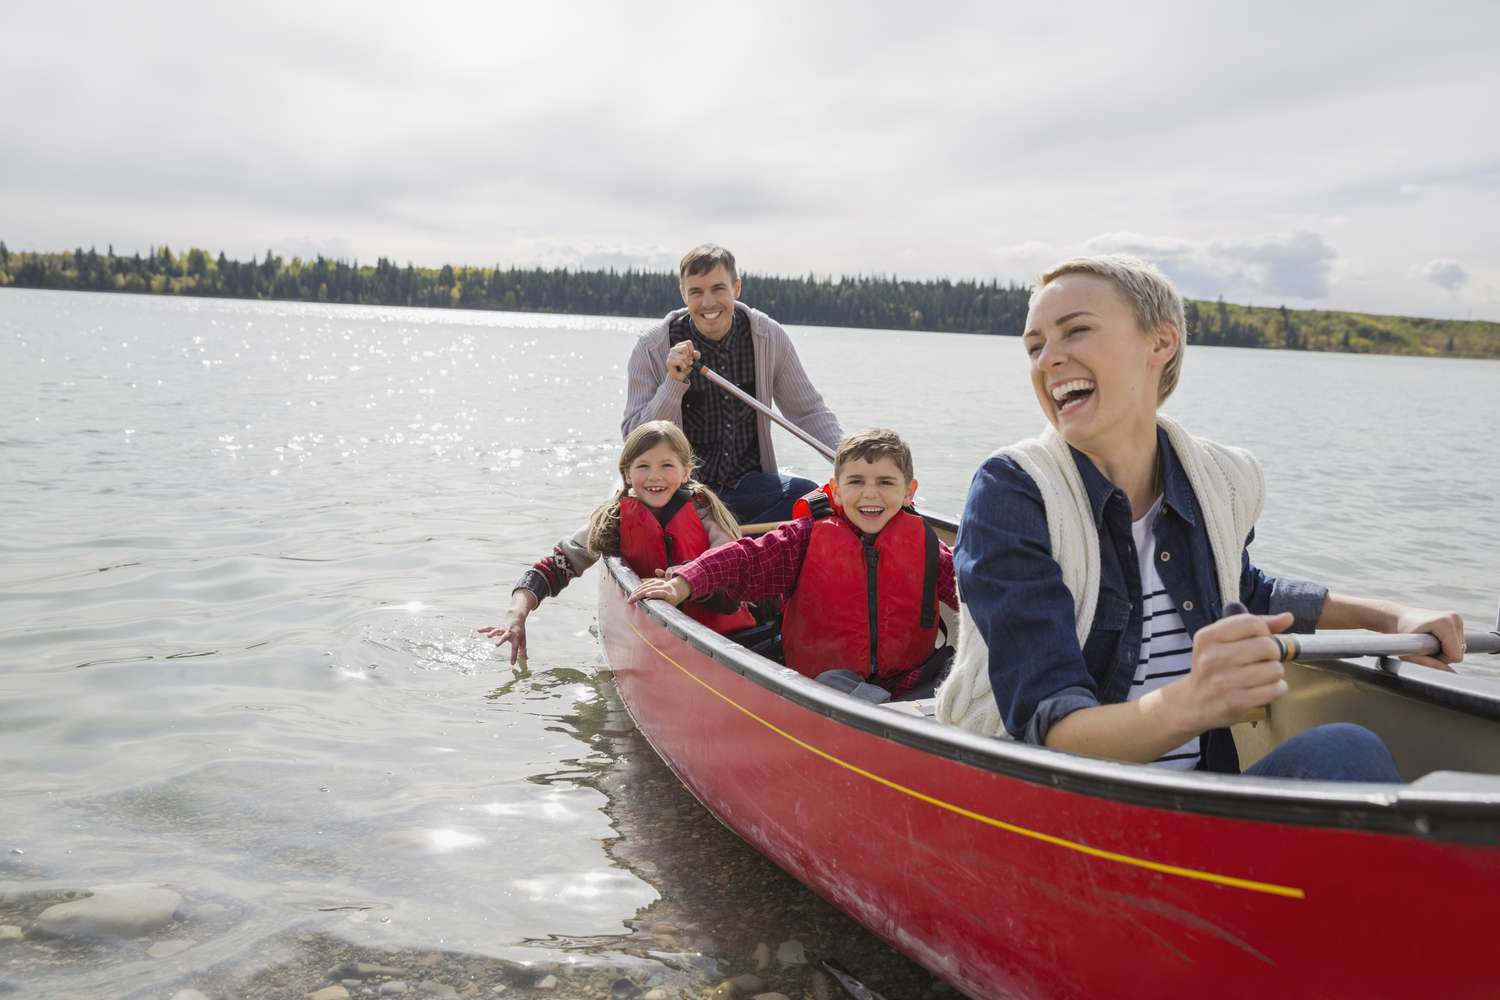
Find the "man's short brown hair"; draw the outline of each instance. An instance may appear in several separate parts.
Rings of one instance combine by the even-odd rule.
[[[890,458],[901,471],[908,483],[914,478],[914,466],[910,448],[895,431],[881,428],[870,428],[850,434],[841,440],[835,454],[834,473],[836,479],[844,465],[851,460],[875,461],[881,458]]]
[[[717,266],[723,265],[732,281],[738,280],[735,259],[732,253],[720,245],[709,243],[705,243],[694,248],[684,255],[679,264],[679,279],[684,281],[687,277],[710,273]]]

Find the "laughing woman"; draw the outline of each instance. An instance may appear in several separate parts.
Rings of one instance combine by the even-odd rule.
[[[1241,770],[1228,726],[1287,691],[1271,633],[1320,627],[1433,633],[1443,644],[1439,656],[1414,660],[1441,668],[1462,658],[1463,624],[1457,615],[1332,594],[1320,585],[1270,576],[1251,563],[1246,549],[1264,500],[1261,467],[1248,452],[1194,437],[1158,410],[1179,381],[1185,344],[1182,300],[1163,273],[1134,257],[1105,256],[1068,260],[1045,273],[1031,301],[1024,334],[1033,387],[1050,427],[1039,437],[1002,449],[984,463],[971,484],[955,547],[955,566],[965,611],[956,665],[938,696],[938,718],[969,729],[1089,756],[1235,774]],[[1338,724],[1313,728],[1286,742],[1245,772],[1257,775],[1361,781],[1399,781],[1394,761],[1377,736],[1358,726]]]

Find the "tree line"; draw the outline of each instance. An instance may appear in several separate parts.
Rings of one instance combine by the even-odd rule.
[[[32,288],[363,304],[654,317],[681,305],[676,275],[672,272],[452,266],[436,268],[399,265],[382,256],[372,265],[321,257],[287,259],[270,251],[241,262],[194,247],[180,254],[165,245],[126,256],[94,249],[52,252],[12,251],[0,240],[0,285]],[[882,276],[822,277],[811,274],[799,277],[746,275],[747,299],[785,323],[886,329],[1018,335],[1024,322],[1030,292],[1025,286],[995,281],[914,281]],[[1186,302],[1188,332],[1194,343],[1265,348],[1482,357],[1500,357],[1500,324],[1235,305],[1217,300]]]

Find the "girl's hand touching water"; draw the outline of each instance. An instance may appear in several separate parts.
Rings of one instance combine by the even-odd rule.
[[[477,630],[479,634],[485,635],[494,641],[497,647],[509,642],[511,646],[510,662],[513,666],[519,658],[524,662],[526,655],[525,619],[536,607],[534,596],[528,591],[519,589],[513,592],[511,605],[507,612],[505,625],[484,627]]]

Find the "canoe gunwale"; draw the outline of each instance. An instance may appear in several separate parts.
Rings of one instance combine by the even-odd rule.
[[[706,628],[664,602],[651,601],[627,609],[627,613],[648,617],[703,656],[800,707],[870,735],[1011,778],[1100,799],[1191,814],[1403,835],[1444,842],[1500,844],[1500,778],[1473,774],[1475,789],[1455,788],[1451,780],[1427,793],[1419,785],[1337,783],[1171,771],[1077,756],[1009,740],[988,738],[847,698]],[[640,580],[618,557],[606,557],[600,587],[616,589],[620,601]],[[1338,671],[1363,680],[1377,669],[1339,661]]]

